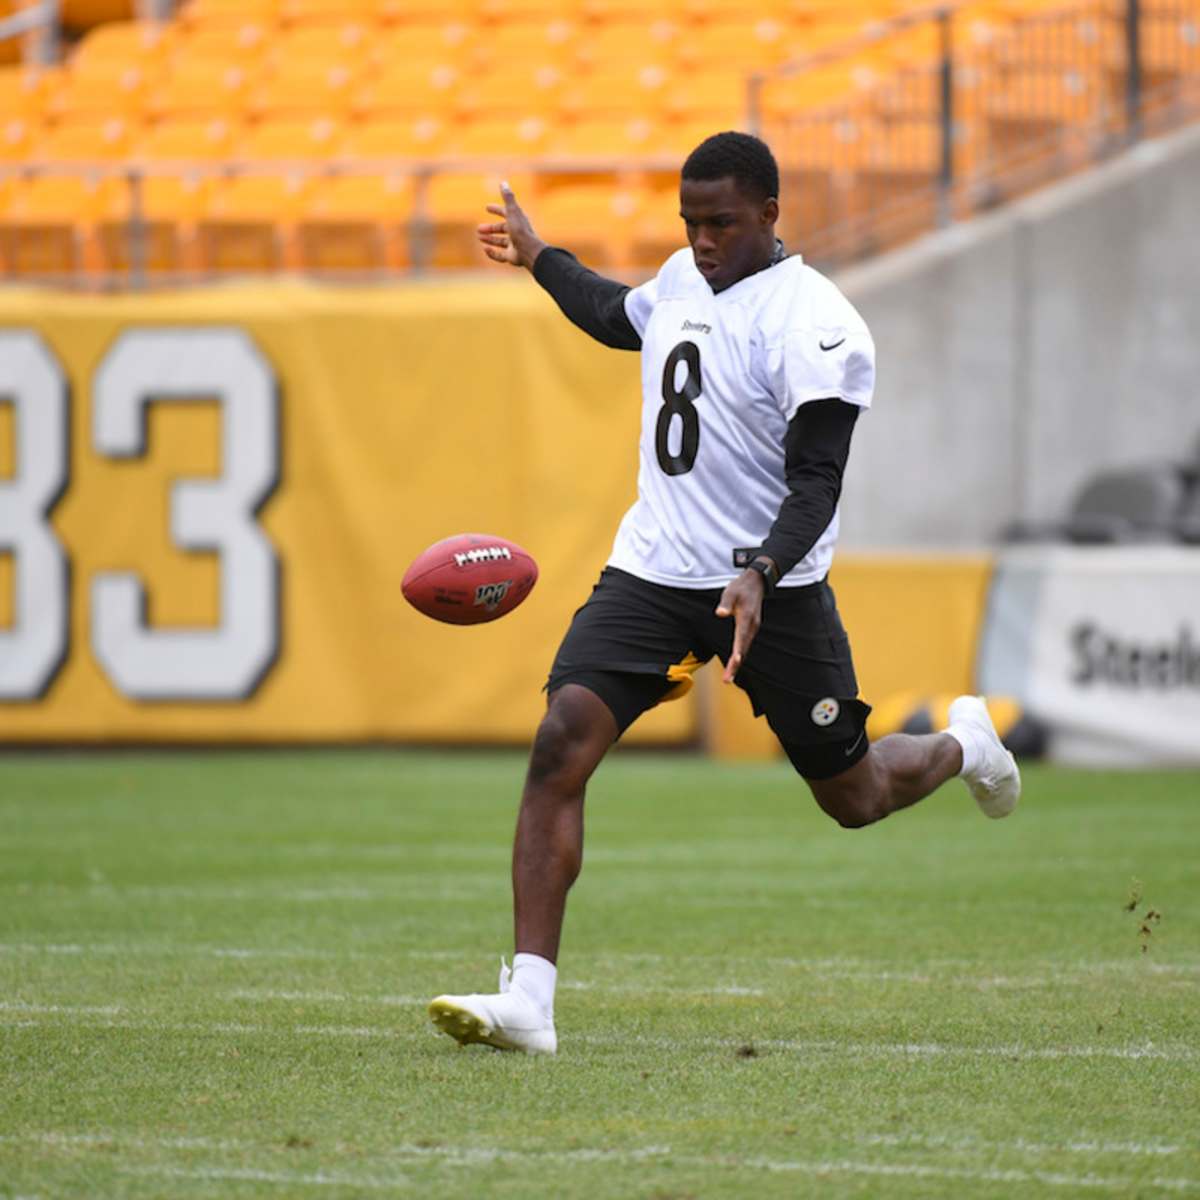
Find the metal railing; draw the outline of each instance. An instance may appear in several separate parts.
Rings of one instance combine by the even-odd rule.
[[[795,61],[749,82],[749,108],[754,126],[774,147],[793,196],[784,195],[785,234],[817,262],[833,265],[860,258],[1000,202],[1111,155],[1141,137],[1200,114],[1200,4],[1193,0],[1084,0],[990,29],[947,5],[907,15],[846,43]],[[786,97],[791,80],[817,85],[823,75],[853,79],[850,95],[789,110]],[[905,63],[907,47],[923,51],[919,62]]]
[[[27,61],[49,65],[56,62],[59,56],[61,23],[60,16],[60,0],[40,0],[40,2],[29,6],[0,19],[0,41],[21,37],[30,37],[26,47]]]

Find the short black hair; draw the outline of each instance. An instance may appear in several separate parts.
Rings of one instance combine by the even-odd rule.
[[[724,131],[708,137],[693,150],[684,163],[680,174],[683,179],[706,181],[732,177],[743,194],[755,200],[762,201],[779,196],[779,172],[775,158],[766,143],[753,135],[732,131]]]

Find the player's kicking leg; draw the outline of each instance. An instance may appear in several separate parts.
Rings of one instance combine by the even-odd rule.
[[[1021,788],[1020,774],[1012,754],[1004,748],[981,697],[961,696],[950,705],[950,725],[944,733],[920,736],[890,735],[871,746],[869,753],[848,770],[831,778],[807,780],[821,808],[846,828],[866,826],[929,795],[943,783],[957,775],[961,776],[982,811],[991,818],[1007,817],[1017,805]]]
[[[584,795],[587,781],[618,736],[618,725],[608,706],[587,688],[567,683],[553,693],[534,741],[518,819],[512,862],[516,954],[511,970],[502,963],[498,994],[440,995],[429,1006],[430,1017],[440,1029],[463,1044],[476,1042],[531,1053],[554,1054],[557,1044],[553,1015],[556,962],[567,894],[582,866]]]

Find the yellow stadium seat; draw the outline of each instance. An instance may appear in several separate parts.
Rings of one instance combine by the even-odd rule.
[[[431,161],[453,152],[451,136],[444,121],[431,117],[409,118],[374,119],[347,126],[342,146],[342,155],[352,161],[370,161],[381,162],[405,159]]]
[[[736,70],[747,73],[768,70],[793,54],[792,27],[782,22],[766,18],[744,18],[740,20],[724,20],[689,29],[687,35],[679,39],[674,48],[677,61],[690,70],[720,69],[725,71]]]
[[[45,163],[63,162],[72,163],[117,161],[125,158],[130,145],[132,131],[130,125],[119,117],[82,117],[64,121],[40,131],[31,144],[29,158],[33,161]]]
[[[212,180],[186,173],[178,175],[149,174],[141,178],[136,196],[141,238],[141,269],[152,274],[179,272],[199,266],[195,255],[195,223],[204,209]],[[136,233],[132,223],[135,202],[133,190],[127,185],[108,194],[96,229],[102,268],[112,272],[129,272],[134,266]]]
[[[136,115],[142,111],[148,94],[156,80],[138,66],[124,63],[119,60],[97,60],[69,69],[61,84],[47,97],[46,110],[48,115],[58,118],[81,114],[115,114]]]
[[[344,63],[328,64],[313,60],[298,60],[264,77],[247,92],[245,108],[248,114],[260,118],[294,116],[313,117],[342,114],[349,111],[354,94],[352,87],[358,77],[352,67]]]
[[[411,178],[401,173],[374,175],[351,174],[318,180],[306,200],[298,231],[300,264],[306,269],[327,272],[356,272],[407,267],[410,263],[409,224],[412,215],[413,185]]]
[[[0,113],[7,117],[36,118],[42,113],[44,100],[49,85],[56,85],[62,72],[51,73],[13,66],[0,68]]]
[[[575,48],[578,61],[594,70],[604,71],[619,66],[637,68],[642,66],[669,63],[674,60],[677,42],[681,40],[681,27],[674,22],[663,18],[652,18],[644,15],[633,19],[616,19],[588,28],[586,35],[579,39]]]
[[[139,65],[145,68],[162,61],[178,40],[178,27],[175,23],[143,21],[109,23],[97,26],[82,38],[71,57],[71,65],[76,70],[103,62],[116,62],[127,65]]]
[[[377,33],[376,27],[360,22],[343,22],[333,26],[306,24],[286,29],[273,34],[265,48],[266,57],[277,70],[285,70],[291,65],[312,60],[329,64],[347,63],[361,66],[362,62],[373,49]]]
[[[489,219],[485,210],[486,204],[500,204],[499,187],[501,180],[507,178],[514,192],[520,195],[531,195],[534,190],[532,176],[524,172],[516,172],[506,175],[499,171],[483,172],[445,172],[434,174],[429,181],[425,199],[427,213],[436,221],[453,221],[468,222],[472,226]]]
[[[616,66],[605,69],[599,68],[566,82],[560,94],[560,107],[564,114],[579,119],[586,117],[655,117],[661,110],[666,89],[673,76],[662,66],[633,64],[629,66]]]
[[[747,7],[743,0],[666,0],[663,6],[691,24],[736,20],[747,16]]]
[[[19,162],[28,158],[34,136],[41,131],[42,127],[19,115],[0,119],[0,162],[5,163]]]
[[[274,271],[296,265],[293,237],[295,221],[302,207],[309,184],[299,177],[280,175],[246,175],[215,182],[209,195],[204,213],[197,226],[199,261],[202,269],[215,272],[255,272]]]
[[[327,117],[313,120],[279,120],[265,121],[247,129],[234,148],[234,157],[246,161],[279,161],[300,162],[334,157],[339,151],[341,143],[341,125]]]
[[[352,108],[361,115],[373,117],[383,114],[402,114],[410,116],[440,116],[449,112],[454,102],[454,92],[459,80],[458,72],[448,64],[429,65],[421,62],[381,68],[379,74],[365,82],[352,97]]]
[[[377,0],[280,0],[277,12],[278,17],[285,22],[298,25],[318,23],[328,25],[336,25],[347,21],[368,22],[375,20],[378,7]]]
[[[486,204],[500,204],[499,187],[502,173],[443,173],[432,176],[423,195],[418,188],[415,198],[416,215],[423,219],[427,232],[426,265],[450,268],[482,268],[487,260],[479,248],[475,231],[478,224],[491,219],[486,211]],[[530,197],[533,193],[533,181],[529,176],[515,173],[506,175],[517,197]]]
[[[539,236],[549,243],[566,247],[591,266],[612,269],[629,263],[633,220],[638,206],[638,195],[632,191],[599,184],[584,183],[557,188],[537,199],[536,226]]]
[[[433,65],[441,63],[451,65],[468,63],[471,50],[478,33],[477,26],[460,21],[442,19],[438,20],[408,22],[381,30],[372,40],[370,54],[381,67],[386,70],[422,63]]]
[[[82,176],[49,174],[15,181],[8,194],[5,209],[0,215],[0,260],[8,274],[27,276],[69,276],[97,266],[92,223],[103,206],[105,193],[113,189],[115,181]]]
[[[598,24],[613,21],[625,21],[646,18],[646,5],[644,0],[578,0],[578,10],[587,20]],[[659,16],[661,12],[652,10],[654,16]]]
[[[711,71],[677,74],[664,89],[662,100],[662,111],[674,119],[691,119],[707,116],[726,127],[745,122],[748,106],[748,85],[745,76],[739,72]]]
[[[470,43],[470,57],[473,64],[481,68],[497,70],[512,66],[536,67],[543,65],[562,67],[572,58],[582,34],[579,24],[557,17],[532,20],[521,19],[488,26]]]
[[[564,76],[558,69],[544,65],[532,68],[523,64],[507,64],[493,71],[465,78],[454,91],[453,99],[456,110],[463,115],[536,115],[554,111],[564,86]]]
[[[545,150],[550,129],[546,121],[537,117],[511,118],[485,116],[461,126],[454,139],[454,152],[465,157],[515,161],[540,154]]]
[[[679,214],[678,194],[651,188],[642,192],[639,197],[637,207],[629,224],[629,255],[631,264],[645,270],[656,271],[670,255],[687,245],[685,228]]]
[[[221,59],[184,59],[177,63],[148,97],[148,110],[157,119],[187,117],[228,117],[241,112],[247,85],[247,76],[244,70]]]
[[[377,0],[377,18],[383,22],[401,24],[455,21],[465,24],[472,24],[479,18],[478,0]]]
[[[561,16],[564,11],[571,7],[560,0],[477,0],[475,11],[486,22],[505,23],[535,19],[552,20]]]
[[[585,118],[559,126],[551,132],[548,152],[553,158],[602,160],[610,159],[627,165],[660,152],[657,142],[660,131],[657,123],[643,116],[608,118]]]
[[[273,25],[277,20],[279,0],[188,0],[179,15],[185,24],[193,26],[224,24],[240,25],[249,20]]]
[[[873,86],[876,81],[875,73],[869,69],[857,67],[853,68],[837,65],[794,75],[770,79],[762,89],[759,97],[762,116],[770,121],[781,121],[841,102],[849,100]]]
[[[671,186],[676,188],[678,181],[678,171],[686,157],[703,141],[714,134],[730,128],[743,129],[743,125],[739,123],[731,125],[702,117],[689,120],[683,120],[663,123],[656,131],[651,143],[657,155],[673,160],[674,177]]]
[[[257,64],[273,42],[275,32],[268,24],[250,20],[186,28],[172,48],[176,67],[198,61],[245,67]]]
[[[189,161],[212,162],[228,157],[236,128],[229,120],[218,119],[182,120],[168,121],[144,130],[135,139],[130,155],[133,159],[149,162],[184,162]]]

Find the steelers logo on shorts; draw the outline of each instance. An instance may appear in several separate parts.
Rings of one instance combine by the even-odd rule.
[[[840,706],[836,698],[828,697],[818,701],[811,710],[811,718],[814,724],[823,727],[831,725],[838,717],[840,712]]]

